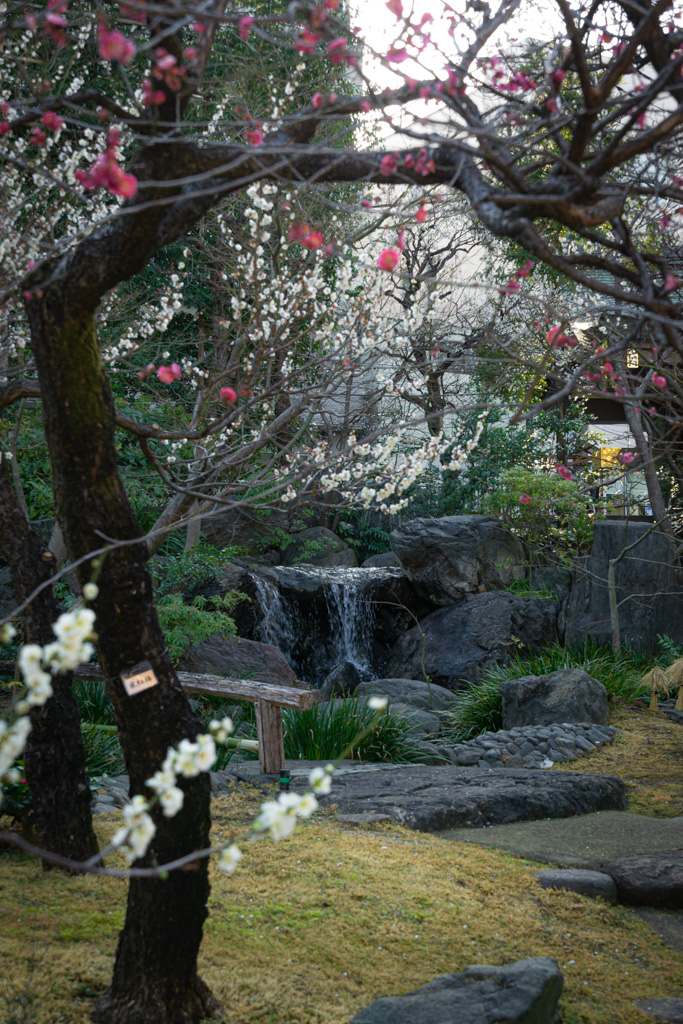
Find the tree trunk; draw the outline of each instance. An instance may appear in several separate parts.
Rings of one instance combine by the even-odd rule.
[[[97,647],[106,679],[106,690],[113,703],[132,793],[149,794],[144,782],[160,767],[168,748],[184,737],[194,738],[201,729],[173,671],[156,613],[145,543],[129,543],[142,535],[118,475],[114,431],[114,403],[97,341],[93,313],[99,296],[88,291],[88,267],[83,267],[77,279],[55,276],[40,298],[27,301],[34,353],[43,395],[43,414],[52,467],[57,513],[72,561],[112,541],[98,580],[99,593],[93,604],[96,613]],[[175,872],[167,880],[131,879],[125,925],[120,935],[111,987],[95,1008],[93,1019],[104,1024],[190,1024],[217,1012],[218,1005],[197,975],[196,964],[209,891],[208,862],[202,859],[190,870]],[[144,863],[163,863],[208,846],[210,826],[210,787],[208,774],[181,781],[186,799],[181,813],[169,820],[155,808],[153,815],[157,829]],[[119,675],[142,661],[150,661],[159,684],[130,697],[126,693]],[[87,561],[77,568],[82,585],[92,575]]]
[[[647,486],[648,495],[656,523],[661,523],[662,530],[673,536],[673,529],[668,514],[657,475],[651,446],[643,430],[641,413],[626,400],[623,405],[627,422],[635,440]]]
[[[608,565],[608,576],[607,580],[609,600],[612,648],[615,653],[619,651],[621,647],[619,615],[619,603],[617,598],[616,577],[616,568],[618,563],[616,559],[610,559]]]
[[[97,853],[98,845],[92,823],[91,794],[85,770],[85,760],[78,708],[72,692],[71,673],[52,677],[53,695],[42,707],[35,707],[30,712],[32,727],[24,752],[25,774],[32,792],[32,812],[36,843],[43,849],[82,862]],[[21,508],[6,461],[0,462],[0,550],[9,564],[16,597],[19,602],[26,600],[38,585],[49,579],[55,569],[54,557],[30,525]],[[61,613],[51,585],[42,590],[24,611],[24,633],[27,642],[43,645],[56,639],[51,627]],[[43,861],[44,870],[52,866]]]

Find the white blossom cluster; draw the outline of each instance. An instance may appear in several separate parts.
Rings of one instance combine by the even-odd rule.
[[[31,724],[28,713],[32,707],[43,706],[52,695],[52,675],[72,671],[78,664],[89,660],[94,650],[89,640],[92,634],[95,616],[91,609],[82,606],[62,614],[52,626],[57,640],[45,646],[31,644],[22,646],[19,651],[18,662],[25,684],[25,691],[14,705],[15,719],[10,723],[0,718],[0,805],[2,801],[2,783],[17,782],[18,774],[12,766],[22,752],[31,729]],[[10,643],[16,633],[11,624],[5,624],[0,635],[0,643]],[[89,584],[91,598],[97,595],[92,590],[95,584]]]

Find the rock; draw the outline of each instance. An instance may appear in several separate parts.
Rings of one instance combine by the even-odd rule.
[[[531,574],[533,591],[542,590],[549,592],[555,600],[562,602],[568,597],[572,586],[572,573],[571,569],[559,567],[541,567],[533,569]]]
[[[504,592],[469,595],[457,604],[431,613],[401,637],[389,658],[385,671],[387,676],[411,676],[418,679],[425,671],[434,683],[452,689],[460,688],[463,680],[476,681],[481,671],[498,664],[507,664],[514,645],[513,636],[521,641],[524,649],[533,651],[552,641],[556,635],[559,604],[542,599],[520,597]]]
[[[370,556],[363,561],[362,567],[400,567],[400,563],[398,557],[392,552],[385,552]]]
[[[683,908],[683,850],[668,852],[648,854],[620,858],[603,868],[615,880],[619,902],[631,905],[659,907],[671,910]]]
[[[378,679],[360,683],[356,691],[357,696],[369,696],[373,694],[384,695],[389,698],[390,703],[394,701],[426,710],[442,711],[453,699],[453,692],[439,685],[419,680],[396,678],[387,679]]]
[[[391,703],[390,710],[392,714],[408,722],[415,733],[421,737],[435,736],[438,732],[441,725],[441,720],[437,715],[428,711],[417,708],[411,705],[399,703]]]
[[[609,520],[595,522],[591,555],[576,559],[572,589],[566,612],[566,642],[583,644],[587,636],[601,644],[611,643],[611,629],[607,583],[608,561],[640,537],[644,538],[616,567],[617,598],[620,602],[619,619],[622,645],[652,652],[657,651],[657,634],[666,634],[677,644],[683,644],[683,589],[677,580],[674,559],[674,539],[657,531],[645,536],[652,527],[648,523]],[[627,599],[630,593],[635,599]]]
[[[604,686],[580,669],[562,669],[543,676],[528,676],[502,682],[499,687],[502,698],[503,728],[509,728],[531,725],[549,725],[555,723],[591,723],[605,725],[609,724],[609,704]],[[554,740],[559,747],[559,737]]]
[[[336,666],[328,675],[325,679],[322,688],[324,694],[329,697],[349,696],[355,693],[361,681],[359,673],[356,667],[353,663],[346,661]]]
[[[592,897],[600,897],[611,904],[616,902],[617,891],[615,883],[609,874],[596,871],[576,869],[549,869],[534,872],[534,876],[543,888],[554,888],[567,890]]]
[[[557,1007],[563,986],[563,976],[556,962],[549,958],[532,958],[505,966],[475,965],[458,973],[442,975],[418,989],[399,996],[379,998],[355,1016],[349,1024],[554,1024],[557,1020]]]
[[[234,547],[253,554],[258,554],[273,546],[277,546],[280,531],[287,529],[288,523],[287,517],[283,512],[271,511],[264,514],[263,511],[242,507],[227,510],[222,506],[217,506],[214,511],[202,516],[201,525],[201,532],[210,544],[220,548]]]
[[[337,804],[341,813],[385,813],[407,827],[424,832],[439,831],[464,826],[475,827],[546,818],[564,818],[600,810],[626,808],[625,784],[621,779],[597,774],[475,767],[405,765],[398,770],[382,766],[371,772],[335,776],[333,791],[323,802]],[[304,787],[307,781],[303,777],[296,787]]]
[[[503,589],[525,572],[520,568],[526,560],[523,545],[510,533],[504,530],[497,518],[481,515],[465,515],[431,519],[417,519],[409,521],[391,533],[390,544],[408,577],[421,595],[439,605],[446,606],[483,587]]]
[[[284,686],[294,685],[295,679],[293,670],[282,653],[274,646],[240,638],[216,635],[191,645],[178,668],[183,671],[237,678],[246,678]]]
[[[639,1000],[635,1000],[634,1005],[646,1014],[653,1020],[670,1024],[683,1024],[683,999],[677,998],[659,998],[661,999]]]
[[[292,540],[282,551],[281,564],[287,566],[306,564],[329,567],[358,567],[358,562],[355,553],[347,544],[331,531],[321,525],[305,529],[293,535]]]

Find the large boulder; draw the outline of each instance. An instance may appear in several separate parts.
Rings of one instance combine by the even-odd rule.
[[[235,637],[227,637],[215,635],[197,643],[192,644],[178,667],[182,671],[236,678],[245,678],[285,686],[295,685],[294,672],[281,651],[272,645]]]
[[[675,565],[675,544],[674,539],[660,531],[651,532],[652,524],[619,520],[608,520],[595,523],[592,553],[576,560],[571,592],[566,611],[565,642],[583,644],[587,636],[600,644],[610,644],[611,632],[608,580],[609,561],[619,556],[624,549],[635,542],[640,541],[616,566],[616,594],[619,605],[619,624],[622,644],[649,652],[657,650],[657,634],[667,635],[677,644],[683,644],[683,589],[678,580]]]
[[[439,605],[446,606],[484,588],[503,590],[524,574],[525,551],[520,541],[503,529],[498,518],[481,515],[463,515],[432,519],[421,518],[409,521],[391,533],[390,543],[405,572],[421,595]]]
[[[400,703],[428,711],[442,711],[453,699],[452,691],[433,683],[428,683],[423,680],[404,679],[400,678],[391,679],[387,678],[368,681],[360,683],[355,692],[356,696],[368,697],[374,694],[388,696],[390,704]]]
[[[557,1020],[557,1006],[563,987],[563,975],[556,962],[549,958],[531,958],[506,966],[474,965],[458,973],[442,975],[418,989],[399,996],[379,998],[355,1016],[349,1024],[554,1024]]]
[[[593,723],[603,725],[609,724],[609,706],[605,687],[585,672],[578,669],[556,670],[544,676],[527,676],[499,683],[502,699],[503,728],[508,729],[530,725],[541,726],[559,723]]]
[[[321,526],[317,526],[302,530],[292,536],[292,540],[283,550],[280,563],[287,566],[306,564],[327,567],[358,567],[358,562],[355,553],[348,545],[329,529]]]
[[[385,552],[373,555],[365,559],[362,564],[362,568],[375,568],[400,567],[400,563],[398,557],[392,552]]]
[[[450,689],[458,689],[464,680],[475,681],[481,672],[497,664],[507,665],[511,651],[517,648],[534,651],[556,637],[559,606],[556,602],[499,592],[469,595],[456,605],[433,612],[402,636],[394,648],[385,670],[387,676],[410,676],[417,679],[425,673],[435,683]]]
[[[604,867],[604,871],[610,875],[616,884],[619,902],[634,905],[657,907],[669,910],[683,910],[683,850],[646,854],[621,858]]]

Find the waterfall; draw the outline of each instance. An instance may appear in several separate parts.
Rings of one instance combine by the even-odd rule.
[[[288,604],[284,601],[278,585],[275,581],[264,578],[257,574],[251,574],[256,590],[256,599],[261,615],[255,633],[255,639],[276,646],[291,661],[296,639],[295,616]]]
[[[321,685],[330,671],[338,665],[348,662],[354,666],[363,680],[378,678],[377,648],[376,639],[378,600],[386,599],[388,585],[404,577],[400,570],[392,568],[323,567],[302,565],[290,567],[275,567],[266,574],[256,571],[251,574],[255,587],[258,622],[253,635],[254,639],[276,646],[285,656],[299,677],[314,686]]]
[[[370,664],[370,647],[375,619],[375,606],[370,597],[370,589],[354,581],[342,582],[329,580],[325,582],[324,590],[329,617],[329,627],[337,663],[349,662],[354,665],[363,680],[377,678]]]

